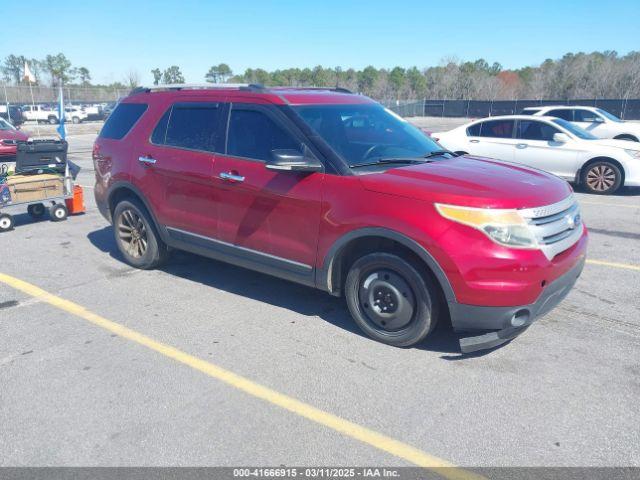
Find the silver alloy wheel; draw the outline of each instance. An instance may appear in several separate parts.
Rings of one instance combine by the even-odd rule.
[[[586,180],[588,185],[592,190],[602,192],[609,190],[616,182],[616,173],[610,166],[601,164],[593,166],[588,172]]]
[[[131,256],[135,258],[139,258],[143,256],[147,250],[148,239],[146,227],[140,215],[135,211],[131,209],[127,209],[122,211],[118,219],[117,226],[117,231],[118,237],[125,251]]]

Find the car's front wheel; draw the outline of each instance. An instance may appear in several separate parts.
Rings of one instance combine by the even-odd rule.
[[[345,283],[345,293],[347,304],[352,316],[361,329],[372,338],[388,344],[401,347],[415,345],[424,339],[434,329],[438,315],[438,308],[436,290],[429,278],[423,275],[404,259],[399,256],[388,253],[372,253],[357,259],[350,268]]]
[[[622,185],[622,175],[618,166],[613,163],[604,160],[592,163],[585,168],[582,173],[582,183],[588,192],[596,194],[612,194]]]
[[[114,231],[116,243],[126,262],[137,268],[144,269],[153,269],[165,262],[168,257],[168,249],[157,233],[146,209],[137,201],[129,198],[118,203],[113,214]]]

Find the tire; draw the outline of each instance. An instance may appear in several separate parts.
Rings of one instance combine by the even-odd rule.
[[[54,222],[58,222],[66,220],[68,216],[68,211],[65,205],[61,204],[56,204],[49,208],[50,219]]]
[[[614,139],[621,140],[632,141],[637,142],[640,140],[636,137],[631,135],[625,134],[614,137]]]
[[[611,162],[602,160],[594,162],[585,167],[581,174],[581,182],[585,189],[590,193],[604,195],[613,193],[619,189],[622,183],[622,175],[618,166]]]
[[[27,207],[27,211],[30,216],[35,219],[38,219],[44,216],[46,209],[44,205],[42,204],[32,204]]]
[[[135,199],[128,199],[120,202],[116,205],[113,216],[114,236],[119,250],[128,264],[140,269],[153,269],[162,265],[168,258],[169,250],[159,236],[151,219],[145,207]]]
[[[48,122],[50,125],[54,125],[58,123],[57,117],[51,116],[49,117],[48,118]]]
[[[79,117],[73,117],[72,119],[72,123],[75,124],[79,124],[80,122],[80,121]]]
[[[358,326],[371,338],[393,346],[406,347],[419,343],[432,331],[437,322],[438,315],[437,292],[431,280],[420,273],[404,259],[396,255],[387,253],[371,253],[356,260],[350,268],[345,283],[345,296],[350,313]]]
[[[14,220],[12,216],[8,214],[0,214],[0,232],[4,232],[12,230],[14,227]]]

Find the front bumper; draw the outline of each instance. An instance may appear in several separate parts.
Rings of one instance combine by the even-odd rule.
[[[493,330],[478,336],[467,337],[460,340],[460,346],[463,353],[467,353],[490,348],[500,345],[515,337],[524,331],[537,319],[546,314],[558,305],[567,295],[582,272],[585,261],[584,255],[572,268],[547,286],[537,300],[532,304],[520,306],[503,307],[481,306],[462,304],[455,302],[448,303],[453,328],[457,331],[486,330]]]

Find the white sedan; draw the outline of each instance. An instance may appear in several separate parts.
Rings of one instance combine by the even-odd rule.
[[[566,120],[586,130],[599,138],[610,138],[622,140],[640,141],[640,123],[625,121],[606,111],[596,107],[574,106],[548,106],[544,107],[530,107],[523,109],[523,114],[554,117]]]
[[[514,115],[510,116],[490,117],[472,122],[449,131],[430,134],[444,147],[455,152],[487,157],[505,161],[519,163],[546,171],[572,182],[581,184],[590,192],[600,194],[611,194],[622,186],[640,186],[640,144],[619,140],[601,140],[571,123],[559,118],[525,115]]]

